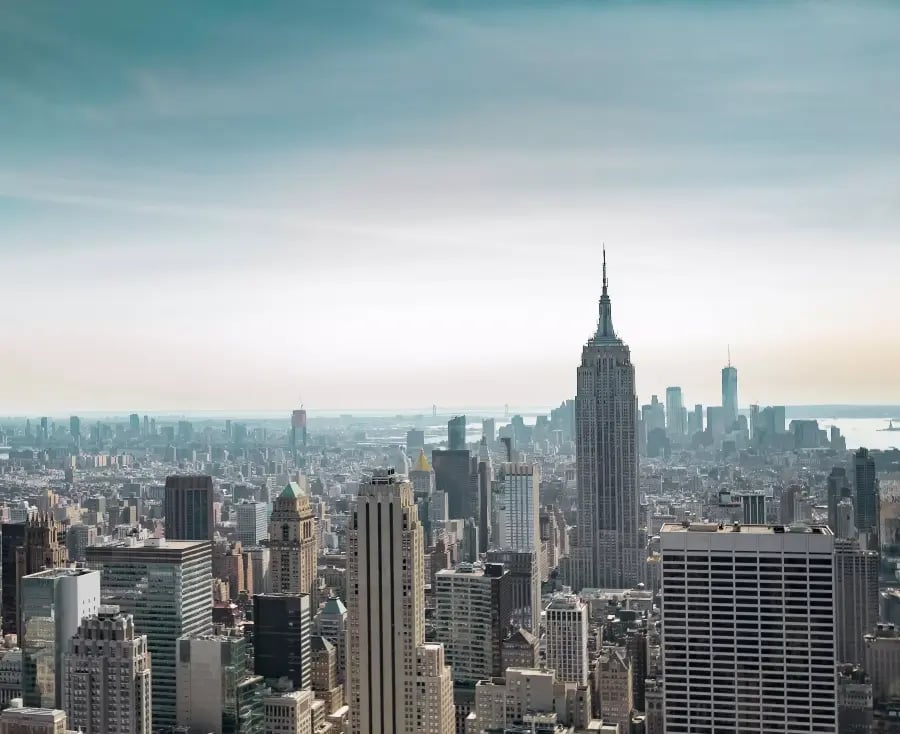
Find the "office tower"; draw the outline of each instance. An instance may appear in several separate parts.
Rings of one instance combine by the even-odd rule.
[[[337,653],[337,672],[338,682],[342,684],[346,682],[347,664],[346,646],[347,628],[347,610],[340,598],[331,597],[325,603],[316,617],[314,627],[315,632],[334,645]]]
[[[638,525],[639,506],[637,421],[634,370],[628,346],[614,334],[604,255],[603,287],[596,332],[583,348],[581,365],[577,373],[578,389],[576,399],[576,441],[578,500],[578,546],[574,553],[575,587],[630,588],[640,581],[644,550],[641,546]]]
[[[859,533],[866,535],[861,540],[865,543],[865,547],[871,550],[880,550],[879,537],[880,507],[880,495],[874,460],[870,457],[868,449],[860,448],[853,456],[853,469],[855,496],[856,527]]]
[[[461,451],[466,449],[466,415],[452,417],[448,422],[448,449],[451,451]]]
[[[666,388],[666,426],[667,434],[670,438],[679,439],[686,433],[686,426],[682,423],[683,409],[683,396],[681,387],[675,386]]]
[[[40,417],[40,432],[39,437],[43,443],[46,443],[49,437],[49,427],[48,429],[49,419],[46,417]]]
[[[263,702],[267,692],[261,676],[252,674],[247,665],[248,654],[247,643],[243,636],[203,635],[199,636],[184,636],[178,640],[177,683],[177,724],[191,731],[207,734],[262,734],[264,713]]]
[[[206,475],[173,475],[166,478],[164,506],[165,535],[168,540],[209,541],[213,540],[215,521],[213,508],[214,496],[213,479]]]
[[[446,493],[448,502],[448,511],[451,519],[463,519],[476,516],[477,500],[471,477],[471,459],[469,450],[450,451],[440,450],[433,450],[432,455],[432,464],[435,476],[435,484],[436,490]]]
[[[878,623],[879,603],[878,573],[879,567],[879,556],[877,552],[861,549],[858,540],[839,538],[834,542],[836,661],[840,663],[862,665],[864,661],[864,637],[874,631]]]
[[[260,502],[249,502],[245,501],[235,506],[237,530],[237,537],[243,547],[248,548],[254,547],[269,539],[268,529],[267,504]]]
[[[720,406],[707,406],[707,430],[714,440],[721,440],[727,432],[727,421],[724,409]]]
[[[435,486],[434,474],[425,454],[424,448],[420,448],[416,461],[409,473],[409,479],[413,487],[414,499],[419,509],[419,516],[425,530],[426,539],[431,538],[431,501]]]
[[[657,429],[665,430],[666,424],[666,415],[665,406],[659,401],[658,396],[654,394],[651,398],[651,403],[641,406],[641,415],[644,426],[645,433],[649,435],[650,432]]]
[[[772,406],[773,416],[773,425],[775,433],[779,435],[786,433],[785,425],[786,427],[786,411],[785,406]]]
[[[858,539],[858,535],[855,522],[855,512],[852,501],[849,497],[845,497],[838,502],[836,510],[836,526],[833,532],[837,538],[847,538]]]
[[[479,445],[479,450],[474,473],[474,478],[477,485],[477,524],[479,536],[478,552],[483,553],[488,550],[493,529],[492,525],[493,505],[493,491],[494,469],[492,459],[486,436],[482,436]]]
[[[309,496],[297,482],[289,482],[275,501],[269,524],[270,574],[270,586],[274,592],[296,594],[313,594],[316,584],[318,543],[315,515],[311,506]]]
[[[81,424],[79,416],[70,416],[70,434],[73,443],[76,448],[80,448],[81,436]]]
[[[663,571],[662,592],[662,649],[665,684],[665,733],[680,734],[702,731],[751,731],[772,734],[803,731],[824,734],[836,732],[834,597],[834,541],[828,527],[736,526],[664,524],[660,533]]]
[[[438,659],[440,655],[433,647],[425,645],[423,532],[414,503],[411,485],[389,470],[374,471],[370,483],[361,483],[349,527],[348,558],[348,650],[354,651],[348,665],[350,718],[350,729],[353,734],[411,734],[420,730],[423,722],[435,722],[431,731],[448,734],[454,730],[454,720],[445,713],[452,704],[452,682],[449,669]]]
[[[425,447],[425,434],[423,430],[419,429],[408,429],[406,436],[406,448],[407,452],[411,457],[420,451],[424,451]]]
[[[308,440],[307,431],[307,413],[303,408],[292,411],[291,420],[291,450],[295,460],[299,452],[305,452],[307,447]]]
[[[140,417],[138,413],[133,413],[129,415],[129,430],[132,435],[140,435]]]
[[[833,532],[837,533],[837,511],[838,503],[846,497],[850,497],[851,493],[847,477],[846,470],[842,467],[833,467],[827,481],[827,491],[828,523]]]
[[[894,624],[878,624],[874,633],[865,637],[865,670],[871,676],[874,702],[879,703],[900,699],[900,635]]]
[[[271,592],[269,570],[270,572],[270,551],[268,547],[257,547],[247,548],[246,553],[249,559],[249,565],[252,570],[253,586],[253,593],[258,594]]]
[[[87,566],[101,572],[101,595],[103,604],[119,606],[122,613],[132,615],[136,632],[147,636],[147,644],[152,666],[152,716],[154,729],[176,725],[176,641],[184,635],[203,635],[212,633],[212,564],[210,543],[205,541],[174,541],[160,538],[90,547],[86,551]]]
[[[61,709],[63,697],[63,657],[70,639],[78,630],[82,618],[97,613],[100,602],[100,573],[81,569],[57,568],[24,576],[21,580],[22,633],[20,643],[23,653],[23,672],[22,683],[23,701],[26,706]]]
[[[572,595],[564,596],[560,595],[553,598],[546,608],[546,651],[547,667],[556,672],[557,680],[582,685],[587,684],[589,671],[588,652],[588,608],[586,603],[576,596]]]
[[[85,734],[149,734],[152,730],[151,697],[151,667],[146,636],[136,633],[132,616],[121,614],[118,607],[100,605],[96,615],[83,618],[76,634],[68,643],[63,664],[64,680],[62,706],[66,713],[71,727]]]
[[[264,734],[313,734],[312,723],[312,713],[313,695],[311,691],[297,691],[274,696],[267,696],[264,700]]]
[[[311,613],[310,596],[306,594],[273,593],[254,595],[253,600],[254,644],[254,671],[272,685],[287,683],[295,690],[306,690],[311,688],[311,659],[310,655]]]
[[[47,708],[22,707],[20,708],[8,708],[0,714],[0,734],[65,734],[69,731],[65,712],[59,709]]]
[[[687,420],[687,436],[692,437],[698,433],[703,431],[703,406],[700,404],[696,404],[691,412],[688,413]]]
[[[75,562],[83,562],[85,558],[85,551],[87,547],[94,544],[97,539],[97,533],[96,526],[90,525],[77,524],[69,527],[66,532],[66,547],[69,560]]]
[[[633,681],[632,667],[622,648],[611,648],[599,656],[596,673],[600,711],[604,724],[617,724],[622,732],[630,729],[631,714],[634,708]]]
[[[502,674],[502,643],[508,629],[511,613],[511,579],[502,565],[489,563],[481,567],[462,562],[454,569],[445,569],[438,572],[435,578],[434,640],[443,644],[447,663],[451,667],[454,683],[473,683],[481,679]]]
[[[540,551],[541,547],[539,519],[539,503],[540,469],[537,465],[505,462],[498,469],[496,484],[497,545],[500,549]]]
[[[766,498],[764,494],[760,492],[739,495],[742,509],[743,523],[757,525],[766,524],[767,520],[766,511]]]
[[[496,420],[493,418],[486,418],[482,420],[482,436],[486,439],[489,444],[493,444],[496,440]]]
[[[67,560],[66,547],[60,544],[61,525],[48,514],[42,513],[20,524],[2,524],[2,568],[3,634],[18,634],[21,630],[21,598],[20,587],[23,576],[63,566]]]
[[[726,425],[726,430],[730,431],[733,425],[737,420],[739,411],[738,398],[738,382],[737,369],[731,365],[729,356],[729,362],[727,366],[722,369],[722,404]]]
[[[534,551],[522,551],[497,549],[487,551],[486,557],[487,563],[502,564],[506,569],[510,578],[511,609],[510,613],[512,623],[539,635],[541,608],[540,552]]]

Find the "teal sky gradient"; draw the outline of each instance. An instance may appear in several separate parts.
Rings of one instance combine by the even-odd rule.
[[[900,402],[900,5],[888,3],[590,2],[233,2],[213,1],[133,3],[14,0],[0,5],[0,260],[5,317],[0,342],[0,412],[106,409],[281,409],[302,400],[319,408],[494,404],[550,404],[572,394],[581,345],[593,330],[600,287],[600,242],[608,245],[615,325],[632,347],[642,399],[680,383],[688,403],[716,401],[727,343],[739,368],[741,402]]]

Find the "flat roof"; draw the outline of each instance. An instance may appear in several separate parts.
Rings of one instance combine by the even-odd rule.
[[[703,533],[726,534],[738,533],[762,535],[787,534],[796,535],[812,534],[819,535],[834,535],[828,526],[797,524],[792,526],[778,525],[727,524],[707,523],[692,523],[688,525],[681,523],[664,523],[660,529],[660,533]]]

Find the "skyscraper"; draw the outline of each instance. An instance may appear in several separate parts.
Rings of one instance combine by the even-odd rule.
[[[587,604],[575,595],[554,597],[546,608],[546,643],[547,667],[555,671],[558,680],[583,685],[587,684],[589,671],[588,648],[588,611]]]
[[[722,526],[715,524],[664,524],[661,530],[662,577],[662,611],[665,731],[669,734],[730,731],[782,734],[797,732],[835,733],[836,719],[833,535],[827,527]]]
[[[149,734],[152,730],[151,697],[151,668],[146,636],[136,633],[132,616],[120,614],[119,607],[100,605],[96,614],[83,619],[76,635],[70,640],[64,657],[63,672],[64,679],[62,707],[66,712],[71,727],[85,734]]]
[[[353,653],[349,663],[350,730],[355,734],[411,734],[421,730],[424,723],[434,723],[436,733],[449,734],[456,728],[452,717],[445,712],[452,709],[452,683],[449,669],[432,659],[443,655],[428,652],[430,646],[425,645],[424,562],[423,534],[410,483],[388,470],[375,470],[369,483],[361,483],[350,523],[348,549],[349,570],[348,587],[348,649]]]
[[[666,389],[666,424],[667,434],[670,438],[679,439],[686,434],[686,427],[683,420],[684,406],[683,399],[682,388],[677,386],[673,386]]]
[[[237,538],[245,548],[258,546],[269,537],[268,528],[267,507],[264,502],[242,502],[235,506],[235,511],[237,523]]]
[[[413,488],[415,501],[419,509],[419,516],[425,532],[426,545],[430,544],[431,536],[430,530],[431,526],[430,514],[431,500],[435,490],[435,476],[425,454],[425,449],[420,447],[418,457],[409,472],[409,478]]]
[[[877,552],[861,549],[857,539],[836,538],[835,543],[835,601],[836,659],[838,663],[863,665],[865,661],[865,636],[874,632],[878,622],[879,606],[879,589],[878,582],[879,556]]]
[[[739,410],[738,399],[738,382],[737,369],[731,365],[729,356],[729,362],[727,366],[722,369],[722,406],[725,418],[726,426],[726,430],[730,430],[737,419]]]
[[[466,449],[466,415],[452,417],[448,422],[448,448],[452,451],[460,451]]]
[[[253,596],[254,646],[255,671],[271,684],[275,685],[283,678],[294,690],[309,689],[311,685],[310,659],[311,613],[310,597],[306,594],[274,593]]]
[[[310,594],[314,592],[317,573],[317,562],[318,544],[315,515],[311,507],[309,496],[297,482],[289,482],[275,501],[269,524],[270,572],[269,584],[272,590],[279,593]]]
[[[307,446],[307,415],[305,409],[302,408],[297,410],[292,411],[291,422],[291,449],[293,455],[296,461],[298,453],[306,450]]]
[[[540,551],[541,547],[539,518],[540,510],[539,501],[540,469],[537,465],[505,462],[499,466],[496,482],[497,496],[495,500],[497,521],[497,546],[502,549]]]
[[[510,578],[511,614],[513,624],[524,628],[537,635],[540,629],[541,601],[541,583],[540,552],[535,550],[492,549],[487,552],[486,559],[488,563],[503,564]]]
[[[853,469],[855,496],[856,527],[860,534],[866,534],[861,539],[868,550],[880,550],[879,537],[880,509],[880,496],[874,461],[870,456],[868,449],[861,447],[853,456]]]
[[[846,497],[851,497],[846,471],[843,467],[833,467],[827,481],[827,491],[828,525],[836,535],[837,533],[837,515],[839,502]]]
[[[173,475],[166,478],[164,507],[165,535],[170,540],[209,541],[213,539],[215,522],[213,508],[214,493],[212,477],[205,475]]]
[[[185,635],[201,635],[212,633],[212,564],[210,543],[205,541],[173,541],[166,539],[150,539],[87,548],[86,556],[88,566],[101,572],[101,597],[104,604],[117,605],[123,613],[133,615],[136,633],[146,635],[152,666],[152,711],[154,728],[172,727],[176,725],[176,640]]]
[[[579,519],[578,524],[578,547],[574,552],[573,587],[630,588],[640,581],[643,556],[638,529],[639,513],[637,411],[634,370],[628,346],[616,335],[613,327],[604,253],[603,286],[596,332],[584,346],[577,374],[576,419],[576,448]]]
[[[463,519],[476,516],[477,502],[477,491],[472,481],[471,470],[471,458],[469,450],[457,450],[453,451],[436,449],[432,453],[432,464],[434,472],[436,490],[446,493],[448,502],[449,513],[450,519]]]
[[[25,706],[61,709],[63,700],[63,657],[70,639],[78,630],[82,618],[97,613],[100,603],[100,573],[82,569],[56,568],[25,576],[21,580],[22,632],[20,642],[23,653],[22,693]]]

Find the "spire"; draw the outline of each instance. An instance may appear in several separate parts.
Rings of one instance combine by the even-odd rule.
[[[594,336],[594,341],[618,341],[613,327],[611,315],[611,302],[608,293],[608,283],[605,244],[603,250],[603,266],[602,293],[599,304],[599,318],[596,332]]]

